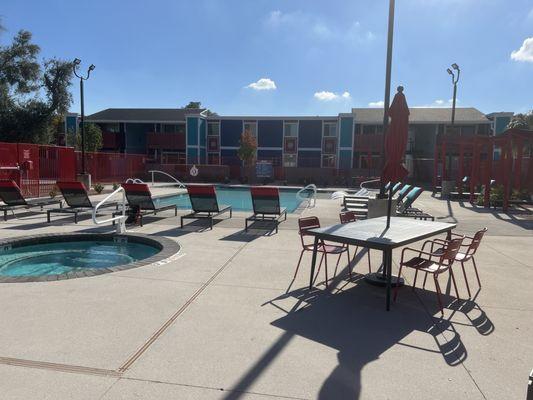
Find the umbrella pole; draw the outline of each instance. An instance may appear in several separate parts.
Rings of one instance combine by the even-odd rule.
[[[392,209],[392,205],[393,187],[392,183],[388,186],[390,186],[389,191],[388,201],[387,210],[387,223],[386,228],[388,229],[390,226],[390,222]]]

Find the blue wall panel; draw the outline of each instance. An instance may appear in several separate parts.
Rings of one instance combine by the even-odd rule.
[[[274,166],[279,166],[281,165],[282,155],[282,150],[258,150],[257,152],[257,156],[258,160],[263,160],[272,162]]]
[[[200,146],[206,146],[207,126],[206,120],[204,119],[200,119]]]
[[[299,123],[298,148],[321,148],[322,144],[322,120],[300,120]]]
[[[187,145],[189,146],[198,144],[198,118],[194,117],[188,117],[187,120]]]
[[[283,147],[283,120],[258,120],[258,147]]]
[[[194,164],[198,163],[198,149],[194,147],[191,147],[187,148],[187,163],[190,164]]]
[[[340,150],[339,155],[339,168],[344,169],[351,169],[352,157],[352,151],[350,150]]]
[[[340,147],[352,147],[353,125],[353,118],[349,117],[347,118],[341,118],[340,131]]]
[[[221,129],[221,146],[239,146],[240,137],[243,132],[243,120],[221,120],[220,131]]]
[[[236,149],[222,149],[220,150],[221,156],[221,164],[226,165],[241,165],[242,163],[240,159],[238,158]]]
[[[320,167],[321,165],[321,152],[319,151],[299,151],[298,154],[298,167]]]

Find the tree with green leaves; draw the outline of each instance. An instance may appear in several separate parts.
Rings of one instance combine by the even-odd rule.
[[[85,150],[89,152],[96,152],[100,150],[103,146],[103,141],[102,132],[99,126],[95,124],[89,123],[85,123]],[[77,133],[76,138],[76,150],[82,150],[81,139],[81,135]]]
[[[183,107],[186,109],[202,109],[202,105],[200,101],[191,101],[185,106]],[[207,116],[217,116],[218,114],[208,109],[205,109],[203,113]]]
[[[69,90],[72,77],[72,62],[56,59],[45,60],[41,65],[38,61],[40,47],[32,42],[32,33],[22,30],[16,34],[11,43],[4,45],[0,45],[0,141],[37,143],[48,144],[54,139],[53,121],[55,117],[63,115],[67,111],[72,99]]]
[[[240,146],[237,151],[237,154],[239,158],[243,163],[245,167],[252,164],[256,157],[257,146],[257,142],[256,138],[252,135],[250,131],[246,130],[241,136],[240,142]]]
[[[530,110],[530,111],[524,114],[519,113],[519,114],[514,115],[509,123],[506,128],[509,129],[517,128],[520,129],[533,130],[533,110]]]

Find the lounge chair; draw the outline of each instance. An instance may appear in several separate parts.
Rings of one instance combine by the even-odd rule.
[[[128,202],[128,212],[137,212],[139,220],[140,226],[143,226],[143,215],[155,215],[162,211],[173,209],[176,217],[177,215],[177,205],[173,204],[159,205],[155,203],[149,188],[147,184],[143,183],[123,183],[122,186],[124,188],[126,197]],[[118,215],[115,212],[113,216]]]
[[[245,231],[248,231],[248,221],[269,221],[275,223],[276,234],[278,231],[279,223],[287,219],[287,213],[286,208],[281,208],[280,205],[279,192],[278,188],[268,187],[252,187],[250,189],[254,214],[251,216],[245,219]]]
[[[211,230],[213,227],[213,218],[229,211],[231,219],[232,215],[232,207],[225,205],[219,205],[217,199],[215,187],[212,185],[196,185],[194,186],[187,186],[187,189],[192,207],[193,212],[192,213],[181,216],[181,228],[183,228],[183,223],[184,219],[209,219]]]
[[[412,186],[408,184],[406,184],[406,185],[402,187],[402,189],[398,191],[398,195],[397,200],[398,204],[401,204],[406,195],[409,193],[412,188]]]
[[[62,205],[62,199],[53,198],[39,198],[27,199],[23,196],[19,187],[15,181],[11,180],[0,180],[0,198],[5,204],[0,206],[0,211],[3,211],[4,215],[4,220],[7,221],[7,214],[9,210],[14,214],[14,210],[18,208],[25,208],[27,209],[36,207],[40,207],[42,212],[44,206],[55,204],[59,204],[60,208]]]
[[[413,203],[416,201],[423,191],[423,189],[419,187],[413,187],[407,194],[404,198],[404,201],[398,205],[397,210],[397,215],[402,216],[425,220],[430,220],[434,221],[434,216],[426,213],[420,209],[413,207]]]
[[[78,214],[83,213],[92,212],[95,206],[94,206],[89,198],[88,193],[84,184],[77,181],[66,181],[64,182],[57,182],[56,184],[60,190],[68,207],[56,208],[47,210],[47,222],[51,223],[51,213],[64,214],[74,214],[74,223],[78,223]],[[104,207],[113,206],[118,209],[118,204],[115,202],[111,202],[104,205]]]

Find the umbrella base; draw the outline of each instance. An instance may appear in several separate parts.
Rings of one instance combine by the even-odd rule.
[[[383,274],[379,272],[374,272],[376,273],[371,273],[366,275],[364,279],[369,284],[376,286],[385,287],[387,284],[387,279]],[[391,280],[391,287],[399,286],[403,286],[404,282],[403,278],[392,275]]]

